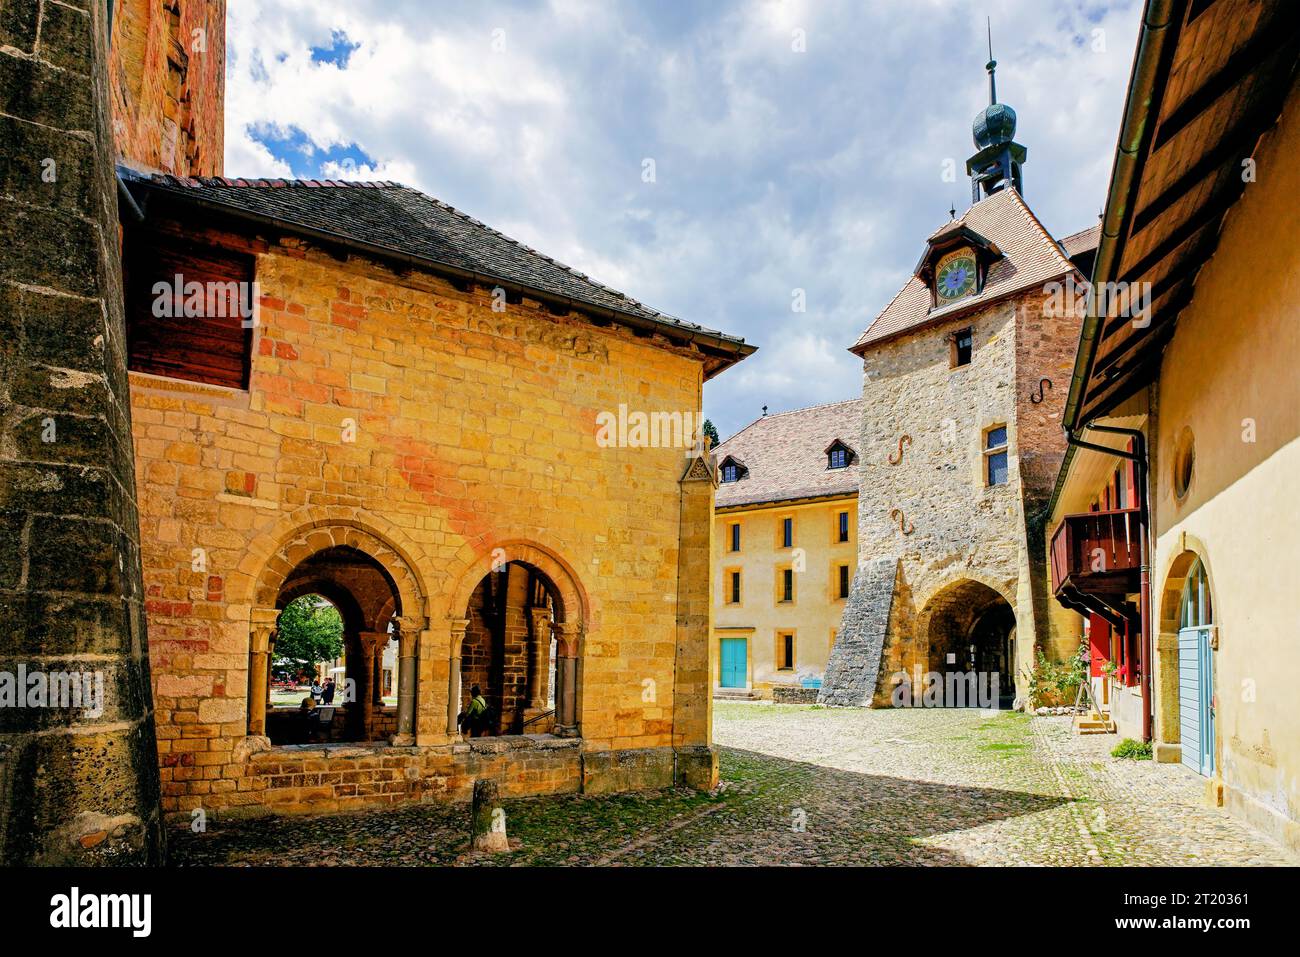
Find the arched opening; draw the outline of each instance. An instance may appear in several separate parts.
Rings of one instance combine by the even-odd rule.
[[[1161,677],[1159,736],[1161,745],[1177,745],[1180,762],[1200,775],[1212,777],[1216,769],[1216,725],[1214,707],[1214,652],[1217,648],[1217,632],[1209,571],[1202,556],[1188,549],[1175,559],[1166,578],[1162,599],[1159,648]]]
[[[927,603],[919,620],[928,652],[928,671],[945,677],[943,703],[950,707],[1010,707],[1015,699],[1015,649],[1016,621],[1013,607],[997,590],[979,581],[964,579],[945,587]]]
[[[320,602],[336,608],[340,629],[338,654],[328,657],[313,653],[307,644],[294,634],[294,657],[305,665],[312,656],[309,693],[290,705],[273,707],[266,713],[266,732],[273,744],[384,741],[397,732],[396,626],[393,619],[402,613],[401,597],[394,579],[380,562],[360,549],[346,545],[333,545],[312,553],[293,567],[281,582],[274,604],[279,613],[271,647],[272,670],[290,656],[280,645],[281,635],[299,628],[300,609]]]
[[[566,611],[558,585],[543,570],[523,560],[504,562],[484,575],[472,592],[465,613],[465,631],[460,650],[460,708],[463,731],[474,736],[533,733],[576,734],[577,648],[564,629]],[[483,704],[474,702],[473,688],[478,687],[487,713],[480,714]]]

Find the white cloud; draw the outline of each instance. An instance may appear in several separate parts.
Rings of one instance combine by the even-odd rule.
[[[550,0],[546,3],[388,0],[230,0],[226,170],[232,175],[287,175],[287,166],[257,141],[254,131],[302,131],[320,175],[341,177],[349,171],[336,150],[354,145],[373,161],[354,175],[407,182],[658,309],[750,338],[761,351],[706,387],[706,408],[725,436],[769,405],[773,411],[854,395],[860,391],[860,363],[845,350],[908,276],[928,232],[970,201],[964,170],[973,115],[987,102],[984,14],[992,15],[999,93],[1020,115],[1018,139],[1029,148],[1025,196],[1049,228],[1064,234],[1094,223],[1106,185],[1138,23],[1139,1],[960,0],[902,4],[880,0],[720,0],[706,4],[625,0]],[[335,30],[357,45],[345,68],[311,61],[311,46],[328,46]],[[807,289],[808,313],[790,313],[790,289]],[[641,161],[655,158],[657,182],[641,182]],[[956,183],[939,178],[945,156],[958,163]],[[790,49],[795,28],[806,30],[807,53]],[[1105,52],[1092,50],[1093,29],[1105,30]]]

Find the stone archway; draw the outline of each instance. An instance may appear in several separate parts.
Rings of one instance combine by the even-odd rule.
[[[450,735],[459,734],[458,718],[471,683],[480,683],[496,710],[497,732],[552,730],[558,735],[577,736],[581,711],[581,652],[591,619],[587,595],[570,565],[542,545],[524,540],[502,540],[470,559],[450,590],[449,607],[457,617],[451,619],[447,730]]]
[[[962,686],[972,692],[979,690],[981,700],[991,700],[996,707],[1014,700],[1016,620],[1014,605],[1003,589],[975,577],[963,577],[951,581],[933,591],[917,617],[915,635],[918,659],[925,663],[925,672],[946,676],[960,673],[976,683],[974,687]],[[965,693],[954,702],[950,693],[943,698],[947,705],[971,703]]]
[[[372,531],[355,524],[313,523],[290,530],[251,581],[249,713],[249,735],[268,735],[267,709],[269,664],[274,648],[276,622],[281,612],[295,598],[316,593],[336,606],[343,618],[348,687],[354,694],[344,696],[344,739],[371,740],[382,734],[398,744],[414,743],[418,636],[424,628],[428,593],[415,568],[395,546]],[[392,639],[398,642],[398,705],[395,717],[383,722],[379,680],[384,649]]]
[[[1210,592],[1212,606],[1216,609],[1220,607],[1214,593],[1215,581],[1204,544],[1193,536],[1182,534],[1163,577],[1159,597],[1156,648],[1156,702],[1155,757],[1160,762],[1178,763],[1182,756],[1182,731],[1180,714],[1179,635],[1183,597],[1188,575],[1198,562],[1203,567]],[[1214,656],[1217,660],[1217,626],[1214,641]],[[1221,767],[1220,756],[1216,754],[1215,767]]]

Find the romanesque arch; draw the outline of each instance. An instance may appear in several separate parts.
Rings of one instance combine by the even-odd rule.
[[[471,687],[478,684],[492,711],[492,734],[548,731],[576,736],[580,711],[582,645],[592,619],[587,595],[571,565],[547,548],[531,540],[499,540],[468,559],[447,593],[451,624],[448,701],[448,734],[456,734],[461,706],[468,706]]]
[[[326,510],[282,531],[273,547],[265,546],[269,536],[261,536],[262,554],[249,554],[239,568],[246,578],[235,586],[244,588],[250,610],[249,734],[268,735],[269,672],[279,614],[296,598],[316,593],[335,605],[343,619],[347,673],[344,681],[342,735],[345,740],[372,740],[381,735],[399,743],[414,743],[417,639],[426,622],[429,592],[409,545],[404,546],[362,523],[352,509],[344,516],[330,516]],[[383,651],[392,641],[398,644],[398,704],[394,721],[392,711],[384,721],[380,682]],[[293,720],[291,736],[297,737],[298,716],[288,716]]]

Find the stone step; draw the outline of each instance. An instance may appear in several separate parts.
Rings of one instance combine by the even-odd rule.
[[[712,697],[716,700],[760,700],[760,696],[758,693],[748,689],[724,688],[714,688]]]

